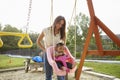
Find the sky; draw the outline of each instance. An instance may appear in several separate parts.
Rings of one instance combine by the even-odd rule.
[[[48,27],[50,26],[51,6],[51,0],[32,0],[32,6],[30,19],[29,24],[29,25],[30,26],[26,26],[27,22],[28,10],[29,4],[29,0],[0,0],[0,24],[3,26],[7,24],[11,24],[10,25],[18,28],[19,29],[25,30],[27,28],[29,32],[35,32],[39,33],[41,32],[43,28]],[[120,0],[92,0],[94,8],[95,14],[111,31],[116,34],[120,34],[119,28],[120,24],[119,25],[120,17],[120,8],[119,3],[120,5]],[[65,17],[67,23],[67,25],[71,18],[74,5],[75,0],[53,0],[53,20],[57,17],[55,16],[61,15]],[[80,12],[89,16],[89,13],[87,5],[87,0],[77,0],[76,10],[76,14],[79,14]]]

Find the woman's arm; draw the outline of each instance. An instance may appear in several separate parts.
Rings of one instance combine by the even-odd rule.
[[[41,44],[42,39],[43,41],[44,33],[43,32],[38,36],[37,41],[37,45],[44,51],[45,51],[45,47]]]

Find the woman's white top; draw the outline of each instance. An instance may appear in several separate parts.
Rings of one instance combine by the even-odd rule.
[[[48,47],[56,45],[60,40],[60,31],[58,34],[54,35],[54,33],[51,27],[50,27],[43,29],[44,37],[44,42],[45,48],[49,48]]]

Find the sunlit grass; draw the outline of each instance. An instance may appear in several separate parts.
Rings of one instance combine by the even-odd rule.
[[[120,78],[120,64],[107,63],[103,63],[91,62],[85,62],[84,65],[85,66],[93,68],[94,71],[97,72],[106,74]]]
[[[19,67],[24,65],[24,60],[26,59],[22,58],[16,58],[10,57],[6,55],[0,55],[0,69],[2,69],[14,67]]]

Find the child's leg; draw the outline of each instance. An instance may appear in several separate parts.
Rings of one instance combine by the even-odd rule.
[[[56,63],[59,69],[61,69],[62,65],[63,67],[62,62],[58,61],[57,61],[56,62]]]
[[[76,62],[72,64],[73,63],[67,62],[66,63],[68,68],[71,69],[75,67],[76,66]]]
[[[66,62],[67,66],[67,68],[72,69],[72,64],[68,62]]]
[[[63,65],[61,61],[56,61],[56,63],[59,69],[63,70],[67,70],[66,69]]]

